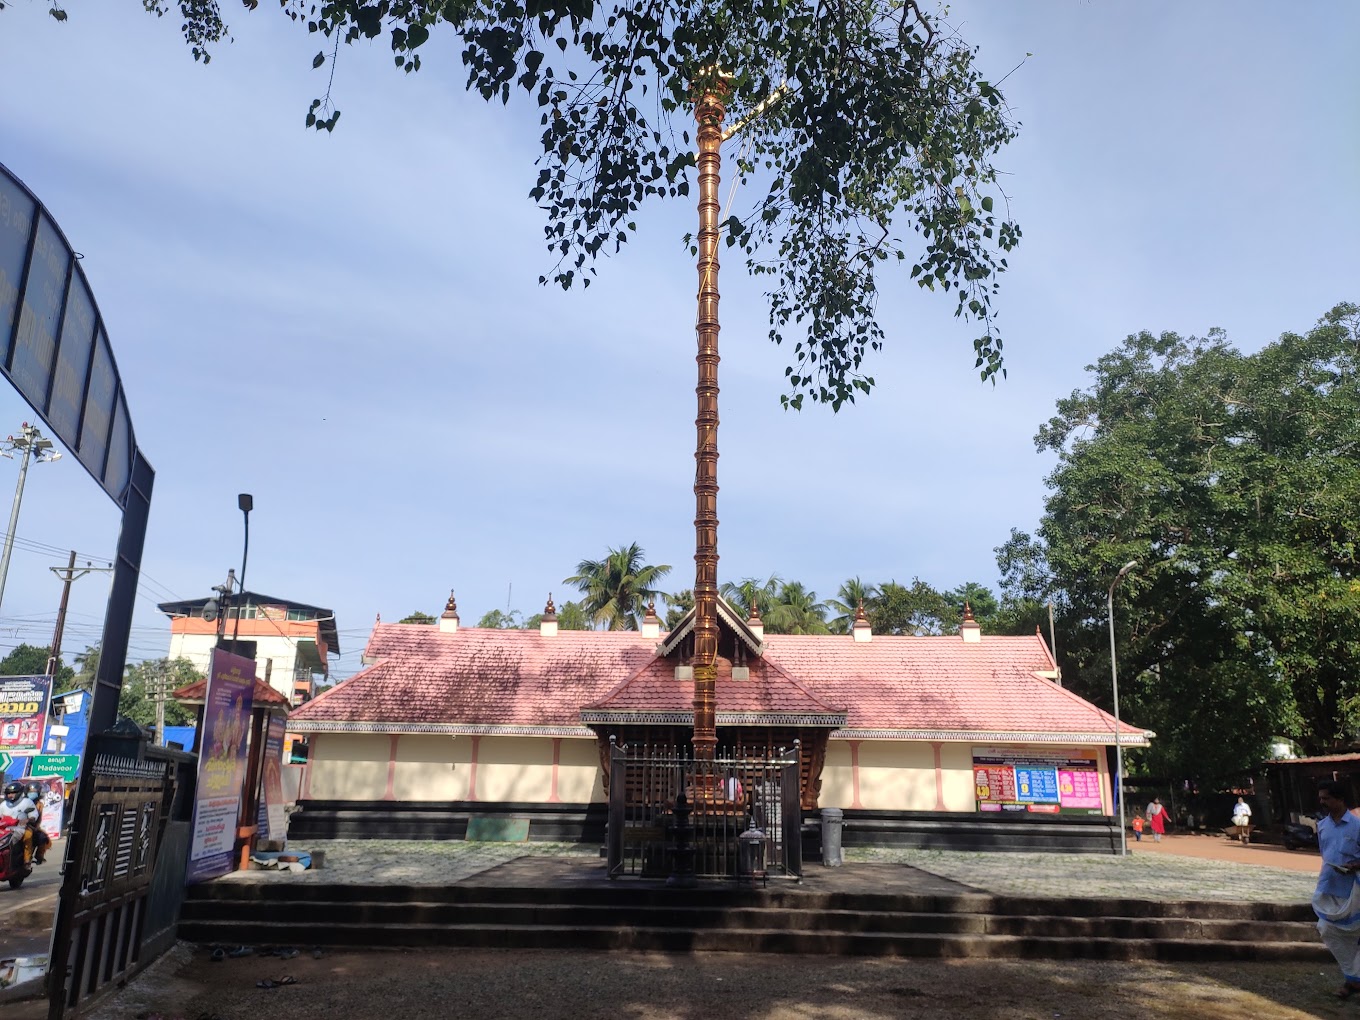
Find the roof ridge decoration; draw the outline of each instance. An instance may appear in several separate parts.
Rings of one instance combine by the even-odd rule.
[[[441,614],[444,618],[459,619],[458,615],[454,591],[452,588],[443,613]]]
[[[740,619],[739,615],[726,600],[719,595],[717,599],[718,620],[727,625],[751,651],[756,657],[763,657],[765,649],[765,642],[756,636],[746,622]],[[678,646],[681,640],[694,630],[696,610],[692,608],[680,619],[676,626],[657,647],[657,654],[662,657],[669,656]]]

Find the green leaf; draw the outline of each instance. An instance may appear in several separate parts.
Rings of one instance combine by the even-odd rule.
[[[319,68],[324,64],[325,60],[324,52],[318,52],[313,59],[312,64],[313,69]]]

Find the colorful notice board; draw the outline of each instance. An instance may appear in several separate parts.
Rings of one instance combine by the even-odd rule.
[[[986,812],[1019,811],[1049,813],[1102,814],[1101,786],[1097,752],[1070,748],[1000,748],[974,747],[972,753],[977,810]]]

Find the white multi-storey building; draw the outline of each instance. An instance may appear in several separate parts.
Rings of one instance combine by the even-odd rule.
[[[205,620],[202,614],[208,598],[158,604],[171,621],[170,658],[185,658],[206,673],[211,651],[218,645],[220,627],[225,646],[256,661],[257,677],[288,698],[295,707],[311,699],[316,684],[329,676],[328,656],[339,654],[337,627],[332,610],[253,592],[246,592],[235,595],[236,606],[227,610],[223,620]]]

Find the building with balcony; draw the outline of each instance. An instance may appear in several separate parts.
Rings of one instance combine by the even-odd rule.
[[[328,656],[340,654],[335,618],[332,610],[253,592],[237,593],[235,606],[228,609],[223,620],[204,620],[203,611],[209,598],[162,603],[157,606],[170,619],[171,635],[168,657],[185,658],[206,674],[212,649],[217,646],[220,625],[225,647],[256,661],[257,677],[297,706],[310,700],[317,685],[329,676]]]

